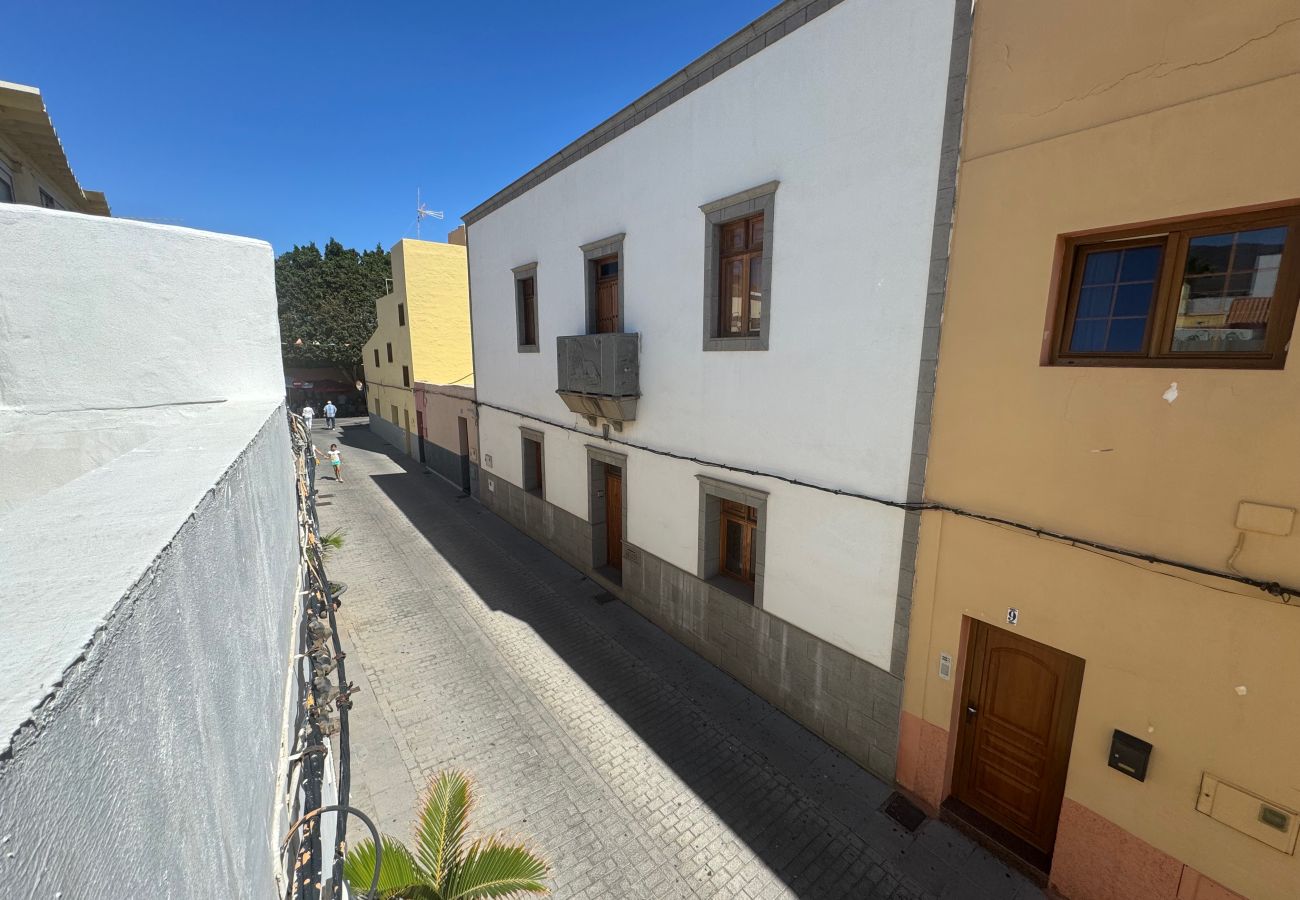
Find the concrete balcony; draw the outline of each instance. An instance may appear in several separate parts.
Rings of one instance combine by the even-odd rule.
[[[563,336],[557,337],[558,393],[570,410],[586,417],[594,425],[597,418],[606,418],[620,427],[622,422],[635,420],[639,388],[639,335],[635,333],[600,333],[584,335]]]

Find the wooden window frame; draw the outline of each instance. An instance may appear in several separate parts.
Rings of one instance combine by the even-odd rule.
[[[626,308],[625,304],[626,272],[624,249],[625,233],[619,233],[580,246],[584,261],[584,274],[586,317],[586,334],[598,334],[597,279],[598,265],[614,259],[618,266],[617,283],[617,326],[614,333],[623,333],[626,327]]]
[[[374,360],[376,369],[379,369],[381,366],[380,360],[380,356],[378,348],[373,348],[374,356]]]
[[[1098,366],[1188,368],[1283,369],[1300,299],[1300,202],[1292,201],[1282,205],[1194,216],[1103,231],[1063,236],[1060,240],[1060,270],[1055,294],[1046,364],[1057,366]],[[1192,238],[1229,231],[1253,230],[1281,225],[1289,226],[1270,311],[1265,350],[1257,351],[1219,351],[1198,353],[1171,349],[1189,243]],[[1159,245],[1162,251],[1142,350],[1134,352],[1071,352],[1068,348],[1072,336],[1084,268],[1083,259],[1089,252]]]
[[[719,254],[717,270],[718,279],[717,330],[720,339],[739,339],[758,338],[762,335],[761,314],[759,327],[751,327],[754,316],[750,313],[753,289],[751,278],[753,268],[752,264],[756,259],[760,265],[759,289],[765,296],[760,302],[765,304],[766,293],[763,289],[761,268],[764,264],[764,247],[761,233],[766,221],[765,212],[760,212],[718,225],[718,240]],[[741,319],[745,326],[743,330],[735,333],[729,329],[729,316],[727,288],[729,265],[738,260],[742,262],[741,272],[743,303]],[[733,250],[726,247],[724,239],[727,232],[739,225],[745,232],[745,245],[743,249]],[[757,245],[753,244],[756,224],[760,232]]]
[[[405,307],[403,303],[399,303],[397,306],[398,327],[405,327],[406,325]]]
[[[755,583],[755,544],[757,539],[758,521],[758,510],[754,507],[722,498],[719,502],[719,574],[741,582],[752,587]],[[741,550],[742,566],[739,572],[730,570],[725,566],[729,548],[728,523],[734,523],[741,527]]]
[[[763,608],[766,547],[768,494],[757,488],[723,481],[701,473],[696,475],[699,486],[699,509],[698,576],[710,586],[758,608]],[[724,569],[727,544],[726,523],[733,516],[723,510],[734,511],[736,506],[752,509],[753,515],[743,515],[745,545],[741,551],[748,570],[735,574]]]
[[[772,181],[699,206],[705,220],[704,250],[703,333],[702,350],[707,351],[764,351],[768,350],[772,316],[775,207],[775,200],[779,182]],[[723,229],[736,221],[749,219],[761,214],[763,218],[762,248],[754,253],[761,256],[761,272],[762,308],[758,330],[740,334],[727,333],[723,328],[723,258],[722,237]],[[750,272],[747,266],[745,273],[747,288]]]
[[[408,366],[402,365],[402,373],[403,387],[409,388],[411,385],[410,371]]]
[[[540,352],[539,324],[537,299],[538,289],[536,262],[513,268],[517,339],[517,352]],[[531,282],[532,293],[531,303],[527,302],[524,293],[527,282]]]
[[[394,360],[393,351],[391,342],[386,342],[387,356],[387,361],[391,364]]]

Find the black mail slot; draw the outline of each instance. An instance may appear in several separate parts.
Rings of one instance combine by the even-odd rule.
[[[1152,744],[1118,730],[1113,730],[1108,766],[1139,781],[1145,781]]]

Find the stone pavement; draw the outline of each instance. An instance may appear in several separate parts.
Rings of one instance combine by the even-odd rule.
[[[420,795],[430,775],[447,766],[465,769],[478,783],[470,834],[499,831],[524,837],[552,863],[555,898],[672,898],[968,898],[974,900],[1041,897],[1043,893],[946,825],[930,820],[910,834],[879,811],[891,790],[725,674],[686,649],[550,553],[383,442],[358,420],[341,424],[345,482],[318,480],[321,527],[345,529],[345,546],[330,558],[330,577],[350,584],[340,613],[350,678],[360,686],[352,714],[353,804],[372,814],[383,831],[409,841]]]

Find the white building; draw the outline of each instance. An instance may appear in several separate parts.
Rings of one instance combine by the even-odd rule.
[[[970,9],[958,0],[788,0],[467,214],[484,503],[605,584],[612,592],[878,774],[893,777],[916,534],[916,515],[838,491],[895,501],[920,500],[959,136]]]

